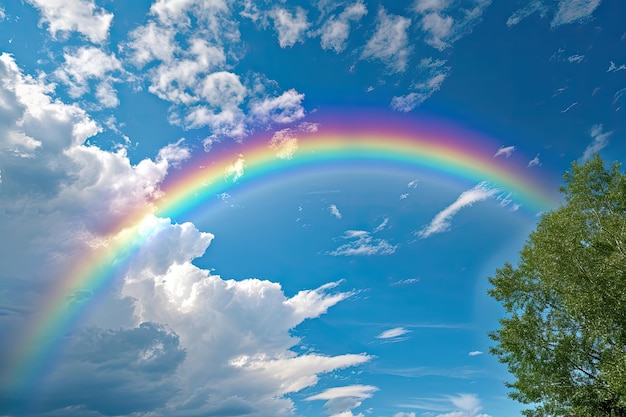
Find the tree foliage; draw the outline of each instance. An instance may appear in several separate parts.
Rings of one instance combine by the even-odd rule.
[[[522,412],[529,417],[557,416],[604,417],[626,416],[626,174],[621,173],[618,162],[607,168],[598,155],[583,164],[573,163],[571,170],[564,175],[565,184],[561,190],[565,195],[565,202],[557,210],[544,214],[521,251],[517,265],[506,264],[489,279],[493,286],[488,293],[504,306],[506,314],[500,321],[501,328],[489,335],[496,343],[490,350],[506,365],[517,380],[507,384],[512,398],[532,407]]]

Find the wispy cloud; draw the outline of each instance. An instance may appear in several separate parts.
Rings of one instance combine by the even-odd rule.
[[[325,253],[332,256],[361,256],[384,255],[389,255],[394,253],[399,245],[393,245],[383,239],[374,239],[369,232],[360,230],[347,230],[341,238],[352,241],[342,245],[333,251],[329,252]]]
[[[342,215],[338,208],[335,204],[331,204],[328,208],[332,216],[333,216],[338,219],[342,219]]]
[[[389,221],[389,218],[385,218],[380,224],[373,229],[373,233],[376,233],[381,231],[384,230],[387,225]]]
[[[590,158],[595,154],[607,146],[609,142],[608,138],[612,135],[613,131],[605,132],[603,130],[603,124],[596,124],[591,127],[590,134],[592,141],[586,148],[583,153],[582,160],[584,161]]]
[[[354,385],[330,388],[318,394],[305,398],[305,401],[323,400],[327,402],[323,405],[333,417],[363,417],[363,414],[358,414],[358,416],[354,416],[351,411],[354,408],[360,406],[363,400],[373,397],[374,393],[379,390],[376,386],[368,385],[359,385]]]
[[[615,93],[613,100],[613,104],[615,107],[615,111],[620,111],[623,105],[622,100],[623,102],[622,98],[626,92],[626,88],[622,88]]]
[[[571,109],[579,104],[578,102],[574,102],[571,104],[566,108],[560,111],[562,114],[567,112]]]
[[[541,163],[539,158],[539,154],[537,154],[533,159],[529,161],[527,167],[530,168],[536,166],[541,166]]]
[[[484,353],[481,351],[472,351],[468,353],[468,356],[472,357],[475,356],[481,355]]]
[[[537,12],[541,12],[542,18],[545,14],[547,8],[542,1],[538,0],[533,0],[524,7],[514,12],[507,20],[506,24],[510,27],[518,24],[522,20],[531,15]]]
[[[414,284],[419,282],[420,281],[419,278],[410,278],[406,279],[397,281],[391,283],[392,286],[398,286]]]
[[[514,146],[501,146],[493,156],[494,157],[505,156],[503,157],[509,158],[516,149],[516,147]]]
[[[411,88],[413,91],[405,95],[392,97],[391,108],[397,111],[403,112],[407,112],[411,111],[420,105],[440,89],[444,81],[449,74],[450,69],[446,64],[446,60],[434,60],[431,58],[424,58],[420,63],[418,68],[426,77],[423,81],[414,83]]]
[[[551,27],[556,27],[565,24],[573,23],[589,19],[603,0],[560,0],[557,6],[552,1],[544,0],[533,0],[523,7],[515,11],[508,19],[506,23],[509,27],[516,25],[522,20],[531,15],[538,12],[543,19],[548,13],[553,14],[553,18],[551,22]]]
[[[501,191],[492,187],[486,182],[482,182],[472,188],[462,193],[457,200],[436,215],[430,223],[422,228],[416,235],[421,238],[427,238],[434,234],[441,233],[449,230],[451,224],[451,220],[462,208],[470,206],[477,202],[482,201],[495,196]]]
[[[420,28],[424,31],[426,40],[429,45],[441,51],[449,47],[456,41],[471,31],[475,24],[479,23],[484,10],[491,4],[491,0],[474,0],[472,6],[468,8],[461,8],[460,2],[455,0],[416,0],[414,9],[420,17],[419,24]],[[450,12],[458,7],[463,11],[461,14]]]
[[[429,411],[430,412],[422,414],[434,417],[490,417],[492,416],[480,412],[483,408],[480,400],[476,394],[459,394],[455,395],[447,395],[438,397],[416,398],[411,402],[399,406],[405,408],[410,408]],[[403,413],[405,416],[410,414]]]
[[[567,60],[570,63],[578,63],[582,62],[585,58],[585,55],[575,54],[568,57]]]
[[[622,64],[618,66],[612,61],[610,61],[610,64],[608,69],[607,72],[617,72],[622,70],[626,70],[626,64]]]
[[[600,4],[602,0],[560,0],[556,13],[551,23],[552,28],[560,25],[572,23],[590,18],[593,13]]]
[[[404,335],[408,333],[410,331],[402,327],[398,327],[387,330],[383,331],[383,332],[376,336],[376,338],[381,339],[394,339]]]

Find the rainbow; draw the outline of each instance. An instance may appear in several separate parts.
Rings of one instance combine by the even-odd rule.
[[[232,142],[186,161],[185,168],[172,172],[162,185],[163,196],[137,212],[129,213],[119,224],[111,225],[108,239],[96,250],[75,265],[62,282],[58,283],[16,346],[16,354],[6,369],[10,369],[7,384],[18,390],[26,389],[53,361],[54,353],[60,349],[62,336],[76,327],[90,302],[67,304],[68,296],[81,291],[96,295],[106,290],[156,229],[159,217],[181,221],[194,209],[219,202],[215,196],[247,183],[275,178],[301,169],[322,170],[329,166],[354,163],[364,166],[395,166],[430,170],[474,184],[486,180],[505,192],[511,192],[527,211],[533,214],[556,207],[559,202],[554,189],[549,189],[544,178],[533,176],[524,161],[493,157],[499,144],[482,136],[441,123],[427,120],[408,120],[398,117],[382,118],[373,114],[361,113],[358,120],[334,116],[330,119],[321,119],[317,131],[309,126],[303,132],[294,127],[290,135],[297,138],[297,149],[291,157],[278,158],[276,148],[268,145],[272,135],[268,131],[240,143]]]

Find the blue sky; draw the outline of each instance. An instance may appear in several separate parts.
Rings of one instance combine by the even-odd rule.
[[[163,197],[168,179],[227,149],[241,149],[260,137],[297,140],[315,128],[324,133],[324,120],[349,118],[353,126],[375,113],[392,125],[428,119],[490,140],[466,144],[557,191],[563,171],[598,152],[607,160],[621,160],[626,153],[626,9],[620,0],[541,0],[493,2],[489,0],[336,1],[202,0],[0,0],[0,338],[0,416],[168,416],[505,417],[519,415],[520,405],[507,398],[507,370],[489,355],[488,331],[495,329],[501,310],[486,294],[489,276],[506,261],[513,261],[540,215],[516,196],[503,193],[492,185],[413,167],[341,163],[279,175],[214,196],[203,206],[170,219],[158,217],[150,205]],[[154,232],[99,291],[57,293],[72,267],[111,247],[116,238],[110,228],[143,209]],[[52,329],[32,347],[28,337],[53,294],[61,298],[60,306],[81,313],[73,325]],[[15,362],[29,348],[37,353],[26,361],[41,364],[15,387],[22,375]]]

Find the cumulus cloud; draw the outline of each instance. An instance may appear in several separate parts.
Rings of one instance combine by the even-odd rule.
[[[302,105],[304,94],[298,93],[295,89],[291,89],[276,97],[268,97],[251,104],[251,115],[257,120],[265,122],[290,123],[304,118],[304,109]]]
[[[275,29],[277,31],[278,35],[279,44],[281,48],[293,47],[298,42],[303,42],[306,33],[310,26],[310,24],[307,20],[306,11],[300,7],[297,7],[295,13],[290,12],[284,8],[280,7],[275,7],[269,14],[273,20]]]
[[[189,0],[177,2],[158,0],[152,5],[149,22],[133,30],[129,35],[129,41],[122,44],[122,50],[133,64],[139,68],[147,67],[144,78],[148,83],[148,91],[171,104],[169,122],[190,129],[210,128],[204,145],[226,136],[240,140],[246,136],[259,124],[265,127],[273,123],[290,123],[305,117],[302,102],[304,95],[293,89],[281,91],[275,82],[257,74],[240,75],[233,71],[242,55],[241,40],[237,21],[233,15],[232,3],[221,1]],[[293,15],[276,10],[274,14],[285,46],[294,42],[304,33],[297,30],[300,14]],[[199,24],[192,25],[192,20]]]
[[[415,234],[421,238],[427,238],[434,234],[445,232],[449,230],[451,225],[451,220],[461,209],[472,205],[477,202],[483,201],[487,199],[495,197],[499,192],[499,190],[490,186],[487,182],[482,182],[469,190],[465,191],[458,197],[456,201],[451,204],[436,215],[429,224],[424,227]]]
[[[358,22],[361,18],[367,14],[367,9],[362,0],[360,0],[348,6],[337,16],[334,15],[328,18],[319,31],[321,39],[321,47],[326,50],[331,49],[338,53],[342,52],[346,47],[350,31],[350,24],[353,22]]]
[[[376,336],[376,338],[381,339],[395,339],[408,333],[410,331],[402,327],[396,327],[398,328],[394,328],[383,331],[383,332]]]
[[[516,149],[516,147],[514,146],[501,146],[496,152],[493,156],[494,158],[496,157],[503,156],[507,158],[509,158]]]
[[[393,72],[404,72],[407,68],[409,56],[411,52],[411,46],[409,45],[408,30],[412,21],[408,18],[387,13],[385,9],[381,7],[377,15],[377,20],[375,32],[367,42],[365,47],[361,55],[361,59],[376,59],[381,61],[387,65]]]
[[[389,255],[394,253],[399,245],[393,245],[383,239],[376,239],[371,236],[370,232],[359,230],[347,230],[341,238],[348,240],[352,240],[351,242],[341,245],[337,249],[325,253],[332,256],[362,256],[385,255]]]
[[[593,155],[601,150],[606,147],[609,143],[609,137],[612,135],[613,131],[604,132],[602,124],[593,125],[590,131],[590,135],[592,139],[591,143],[586,147],[584,151],[581,159],[584,161],[590,159]]]
[[[96,6],[94,0],[72,0],[58,1],[36,0],[26,0],[39,10],[42,16],[42,22],[48,24],[48,30],[53,37],[60,33],[65,36],[72,32],[77,32],[88,38],[91,42],[100,43],[107,40],[111,23],[113,19],[113,14],[98,6]]]
[[[141,323],[137,327],[125,329],[109,330],[92,327],[80,329],[75,333],[68,337],[56,366],[48,377],[54,383],[45,385],[37,394],[37,400],[33,401],[31,410],[43,413],[47,411],[68,409],[71,415],[125,415],[135,413],[146,413],[165,406],[177,393],[175,371],[185,358],[185,351],[180,345],[178,337],[165,327],[154,323]],[[19,404],[19,399],[12,399],[0,406],[0,410],[11,413],[10,403]]]
[[[313,290],[302,290],[292,297],[285,297],[280,284],[257,279],[248,279],[237,281],[223,279],[190,263],[211,242],[206,236],[203,243],[197,243],[203,234],[190,225],[171,225],[163,219],[155,219],[154,237],[147,240],[126,273],[122,294],[136,300],[134,306],[138,320],[165,323],[177,334],[186,352],[186,360],[178,366],[179,392],[170,402],[171,415],[187,415],[191,413],[220,414],[236,404],[225,403],[225,399],[237,399],[236,405],[245,409],[254,416],[283,415],[293,408],[292,402],[283,396],[317,384],[320,374],[368,362],[370,357],[364,354],[349,354],[330,356],[313,353],[298,355],[291,350],[300,341],[289,332],[304,320],[318,317],[352,294],[332,291],[341,283],[330,283]],[[170,250],[176,246],[190,247],[176,251]]]
[[[123,71],[121,62],[116,58],[114,54],[108,54],[98,48],[90,47],[81,47],[72,51],[66,51],[64,54],[64,63],[54,72],[57,78],[69,87],[69,93],[72,98],[79,98],[90,91],[89,81],[93,80],[97,83],[95,94],[101,104],[105,107],[116,107],[119,103],[116,92],[112,84],[119,80],[113,75],[122,73]]]

